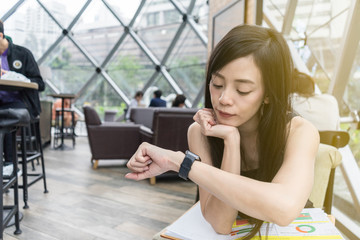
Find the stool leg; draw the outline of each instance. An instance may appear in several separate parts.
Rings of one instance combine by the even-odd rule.
[[[28,127],[27,126],[27,131],[26,133],[28,137],[29,141],[29,150],[32,152],[34,152],[35,148],[34,150],[34,145],[32,141],[33,126],[34,125],[30,123]],[[35,170],[34,160],[31,160],[32,170],[32,171],[36,171]]]
[[[22,176],[23,184],[22,182],[23,193],[24,207],[22,208],[26,209],[30,207],[28,205],[27,202],[28,198],[27,179],[27,157],[26,150],[25,131],[25,127],[21,127],[21,147],[22,165],[22,172],[23,170]]]
[[[36,123],[39,121],[36,122],[31,124],[31,136],[35,135],[36,137],[36,125],[37,127]],[[32,144],[32,148],[37,151],[38,151],[39,148],[37,139],[36,138],[34,144]],[[37,165],[40,165],[39,158],[35,159],[37,160]],[[33,165],[33,171],[35,171],[35,167]]]
[[[42,174],[42,175],[44,186],[44,193],[48,193],[46,181],[45,167],[44,160],[42,145],[41,140],[40,128],[40,124],[39,121],[35,123],[35,130],[37,146],[41,155]]]
[[[14,198],[14,214],[10,217],[14,217],[15,221],[15,228],[14,234],[19,235],[17,234],[21,234],[20,225],[20,214],[19,210],[18,189],[18,177],[17,173],[18,169],[17,151],[16,144],[16,132],[13,128],[13,131],[11,132],[12,138],[12,142],[13,146],[12,151],[12,156],[14,157],[12,160],[13,167],[13,171],[12,175],[15,177],[14,186],[13,184]],[[3,182],[3,176],[2,172],[3,166],[3,159],[2,155],[3,153],[4,135],[7,133],[0,129],[0,178]],[[4,206],[3,205],[3,185],[0,190],[1,197],[0,200],[0,205],[1,209],[0,214],[0,224],[1,228],[0,235],[0,239],[3,239],[3,234],[4,228],[5,228],[3,219],[4,215],[3,210]]]
[[[14,234],[19,235],[17,234],[21,234],[22,231],[20,229],[20,222],[19,201],[18,196],[19,198],[18,191],[18,173],[17,175],[18,169],[18,159],[17,155],[16,138],[16,131],[15,131],[11,134],[13,134],[13,147],[14,145],[13,154],[14,157],[13,162],[13,173],[16,179],[16,180],[13,187],[14,195],[14,206],[16,207],[15,218],[15,228]]]
[[[75,114],[73,110],[72,115],[72,124],[71,128],[72,134],[73,148],[75,147]]]
[[[1,181],[3,178],[3,170],[2,172],[3,166],[3,153],[4,135],[5,134],[0,128],[0,169],[1,169],[0,173]],[[0,190],[1,197],[0,198],[0,204],[1,208],[0,215],[0,225],[1,229],[0,234],[0,239],[3,239],[3,232],[4,228],[3,223],[3,186],[2,186]],[[3,185],[3,183],[1,184]]]

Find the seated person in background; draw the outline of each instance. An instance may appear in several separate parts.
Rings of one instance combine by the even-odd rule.
[[[129,119],[130,117],[130,112],[132,107],[144,107],[145,105],[142,100],[143,98],[143,92],[141,91],[137,91],[135,94],[134,98],[131,100],[127,110],[126,111],[126,119]]]
[[[137,91],[134,97],[131,101],[129,105],[129,109],[131,107],[139,107],[144,106],[144,103],[142,102],[143,96],[143,92],[141,91]]]
[[[9,71],[21,74],[27,78],[32,82],[38,84],[38,90],[32,89],[25,89],[18,91],[4,91],[0,90],[0,109],[17,108],[26,108],[29,112],[31,118],[34,119],[38,117],[41,111],[41,108],[39,95],[39,91],[44,91],[45,87],[45,84],[41,76],[36,60],[30,50],[24,47],[14,44],[13,43],[10,37],[4,35],[4,25],[2,21],[0,21],[0,47],[1,75],[9,72]],[[10,163],[13,158],[12,147],[13,149],[13,140],[11,134],[6,134],[4,140],[4,157],[6,164]]]
[[[161,100],[162,91],[160,90],[156,90],[154,93],[154,97],[152,98],[150,102],[149,107],[166,107],[166,101],[162,99]]]
[[[293,108],[294,111],[304,118],[308,120],[319,130],[338,130],[339,128],[340,120],[338,103],[335,97],[329,94],[315,94],[315,83],[313,78],[307,74],[306,74],[295,69],[293,78],[294,82],[293,94],[291,96]]]
[[[52,116],[53,124],[51,125],[55,125],[56,114],[56,110],[61,110],[62,107],[62,99],[57,99],[53,104],[52,112]],[[71,126],[72,124],[72,113],[70,112],[65,111],[64,114],[64,126],[67,127]],[[70,99],[65,99],[64,104],[64,109],[70,109],[71,107],[71,103]],[[75,112],[74,114],[74,126],[76,125],[78,118],[78,116]],[[61,111],[59,113],[61,117]],[[61,125],[61,122],[60,123]]]
[[[184,108],[186,107],[185,104],[186,97],[183,95],[182,94],[178,94],[172,103],[172,107],[177,107]]]

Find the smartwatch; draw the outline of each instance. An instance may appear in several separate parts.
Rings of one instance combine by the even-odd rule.
[[[197,155],[193,153],[188,150],[185,153],[185,157],[180,167],[179,174],[178,173],[179,177],[180,177],[185,180],[188,180],[188,175],[194,161],[200,161],[200,157]]]

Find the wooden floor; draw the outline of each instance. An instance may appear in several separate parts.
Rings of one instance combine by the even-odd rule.
[[[33,240],[74,239],[78,240],[125,239],[137,240],[146,239],[151,239],[153,235],[175,220],[194,204],[196,187],[192,182],[172,179],[160,179],[155,186],[150,185],[148,180],[137,182],[125,179],[124,176],[128,171],[123,161],[100,161],[98,170],[91,169],[90,159],[91,155],[86,137],[77,137],[75,150],[54,150],[50,147],[44,148],[47,182],[49,193],[45,194],[42,181],[37,183],[29,188],[29,209],[23,209],[22,190],[20,190],[20,211],[25,215],[20,225],[23,234],[17,235],[13,234],[15,227],[5,228],[4,240],[22,239]],[[12,191],[4,196],[4,203],[12,201]],[[67,145],[72,145],[66,141]]]

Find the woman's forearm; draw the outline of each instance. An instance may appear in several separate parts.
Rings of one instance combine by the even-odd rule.
[[[240,176],[237,174],[229,173],[205,164],[195,162],[189,175],[190,179],[212,195],[231,207],[250,216],[263,220],[273,222],[280,225],[287,225],[291,220],[297,216],[305,204],[307,198],[303,196],[292,186],[295,183],[290,183],[286,185],[279,183],[271,183],[263,182]],[[300,188],[310,186],[297,186]]]
[[[205,206],[202,206],[204,217],[213,227],[217,232],[225,234],[231,231],[231,227],[238,213],[237,209],[234,208],[211,194],[210,193],[207,197],[206,201],[202,201]],[[238,134],[231,136],[224,140],[224,151],[221,168],[224,171],[240,175],[241,158],[240,151],[240,139]],[[206,194],[202,194],[201,196]]]

